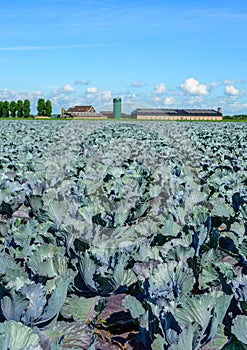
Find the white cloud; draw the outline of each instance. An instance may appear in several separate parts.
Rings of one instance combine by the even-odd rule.
[[[10,102],[20,100],[25,101],[23,100],[28,99],[30,101],[32,113],[34,114],[37,113],[37,102],[39,98],[43,98],[48,99],[48,97],[44,97],[44,96],[43,92],[38,90],[28,91],[23,91],[11,90],[7,88],[3,88],[5,89],[0,89],[0,100],[5,101],[5,100]]]
[[[170,95],[176,95],[177,93],[177,92],[173,90],[171,90],[167,91],[167,94]]]
[[[154,90],[154,94],[156,95],[160,95],[164,93],[166,89],[166,87],[164,83],[159,83],[161,84],[156,85]]]
[[[37,90],[29,91],[30,92],[11,90],[6,88],[0,89],[0,100],[15,101],[19,100],[29,99],[31,103],[32,113],[35,114],[37,113],[37,102],[39,98],[49,99],[52,103],[54,113],[60,112],[62,106],[66,109],[71,106],[78,105],[86,105],[91,104],[97,107],[106,103],[109,104],[109,108],[112,108],[112,92],[109,90],[105,90],[101,91],[96,88],[88,88],[89,92],[81,93],[74,93],[75,89],[69,84],[65,84],[62,88],[52,89],[46,95],[41,91]]]
[[[171,105],[176,103],[176,102],[175,98],[171,97],[167,97],[164,101],[164,104],[167,105]]]
[[[56,95],[66,93],[71,93],[75,92],[75,89],[69,84],[67,84],[62,87],[55,89],[54,88],[51,92],[52,95]]]
[[[77,80],[73,83],[76,85],[88,85],[92,82],[89,80],[84,81],[80,80]]]
[[[213,89],[219,86],[221,84],[218,82],[212,82],[210,85],[211,88]]]
[[[5,88],[1,90],[0,91],[0,98],[1,100],[5,99],[7,100],[15,98],[18,96],[18,92],[9,90],[10,89]]]
[[[144,85],[140,82],[137,82],[135,81],[131,83],[131,86],[134,87],[141,87]]]
[[[91,45],[74,44],[76,45],[60,45],[42,46],[22,46],[4,47],[0,47],[0,51],[30,51],[49,50],[66,49],[71,49],[76,48],[74,49],[91,46]]]
[[[42,91],[38,90],[34,91],[31,92],[32,96],[37,97],[35,96],[39,97],[43,95]]]
[[[245,114],[246,114],[247,107],[247,103],[243,103],[235,102],[233,103],[231,103],[230,106],[233,111],[237,111],[242,113]]]
[[[102,109],[105,105],[110,103],[112,108],[112,92],[109,90],[99,90],[95,87],[89,87],[86,91],[85,95],[83,96],[84,102],[84,104],[92,104],[97,108],[98,108]]]
[[[155,96],[150,99],[155,102],[160,102],[162,100],[161,97]]]
[[[226,95],[233,96],[238,96],[239,94],[239,90],[237,89],[232,85],[227,85],[229,86],[226,86],[224,91]]]
[[[236,83],[242,83],[245,81],[243,80],[223,80],[222,83],[226,85],[232,85]]]
[[[195,108],[205,108],[208,106],[205,103],[205,101],[204,96],[194,96],[190,97],[187,101],[187,104]]]
[[[96,94],[98,91],[99,90],[95,87],[88,87],[86,90],[87,93],[92,94]]]
[[[41,91],[37,90],[27,92],[23,91],[10,90],[6,88],[0,90],[0,99],[3,100],[11,101],[12,100],[16,101],[19,99],[21,100],[28,99],[32,102],[38,100],[36,99],[41,98],[43,97],[43,93]]]
[[[195,79],[191,77],[191,78],[186,79],[185,82],[180,85],[180,87],[182,91],[183,94],[187,95],[204,96],[208,95],[207,86],[203,84],[201,84]]]
[[[223,80],[222,83],[228,85],[230,84],[234,84],[234,81],[232,80]]]
[[[111,91],[107,90],[108,91],[102,91],[101,95],[102,99],[102,100],[107,101],[111,99],[112,99],[112,95]]]
[[[63,91],[66,92],[74,92],[75,90],[70,84],[67,84],[63,87]]]

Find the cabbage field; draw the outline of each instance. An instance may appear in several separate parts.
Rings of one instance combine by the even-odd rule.
[[[111,349],[192,350],[247,349],[247,123],[233,123],[74,121],[1,121],[0,142],[0,350],[47,350],[71,349],[107,350]]]

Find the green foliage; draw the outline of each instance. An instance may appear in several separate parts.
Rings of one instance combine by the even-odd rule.
[[[3,112],[3,116],[4,118],[8,118],[9,116],[9,103],[8,101],[4,101],[3,104],[2,110]]]
[[[61,313],[65,319],[73,319],[74,321],[83,322],[87,322],[91,320],[92,320],[94,313],[94,308],[97,304],[97,297],[91,298],[85,298],[81,296],[75,295],[72,294],[71,296],[67,297],[60,312],[62,312]]]
[[[16,104],[17,106],[17,116],[18,118],[22,118],[23,116],[23,102],[24,101],[18,100]]]
[[[247,119],[247,115],[245,114],[241,114],[239,115],[225,116],[223,116],[223,120],[225,119],[229,119],[229,120],[233,119],[234,121],[234,119],[245,120]]]
[[[37,106],[38,116],[46,116],[51,117],[52,113],[52,105],[50,100],[45,101],[43,98],[40,98],[38,101]]]
[[[239,315],[233,320],[232,332],[236,337],[236,338],[244,344],[247,345],[247,337],[246,333],[247,325],[247,317],[244,315]]]
[[[46,113],[45,100],[41,98],[39,99],[38,100],[37,106],[38,116],[42,116],[46,115]]]
[[[15,101],[11,101],[9,107],[10,112],[10,116],[13,118],[16,117],[17,105]]]
[[[43,350],[39,344],[39,337],[29,328],[18,322],[12,321],[6,321],[0,325],[0,348],[3,349],[19,350],[20,349],[31,349],[35,348],[37,350]]]
[[[7,118],[10,116],[12,118],[24,118],[22,117],[29,118],[30,116],[30,102],[27,98],[24,102],[22,100],[7,102],[9,101],[3,101],[5,102],[0,101],[0,117]]]
[[[23,103],[23,114],[24,118],[26,118],[30,117],[30,110],[31,112],[30,105],[30,101],[27,99],[25,99]]]
[[[52,113],[52,105],[50,100],[47,100],[45,103],[46,113],[45,115],[49,117],[51,117]]]
[[[0,118],[4,117],[3,116],[3,101],[0,101]]]
[[[246,219],[247,214],[246,163],[246,126],[237,124],[149,123],[86,122],[82,121],[51,123],[32,121],[3,122],[0,132],[0,317],[0,348],[42,349],[96,349],[130,347],[150,349],[190,349],[197,350],[246,348],[247,286],[246,270],[247,258]]]

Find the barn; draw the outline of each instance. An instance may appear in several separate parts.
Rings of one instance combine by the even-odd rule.
[[[92,105],[90,106],[78,106],[70,107],[66,112],[65,110],[62,114],[63,117],[76,118],[93,118],[99,118],[106,119],[108,118],[104,115],[100,113],[96,112],[96,111]]]
[[[143,120],[222,120],[223,118],[222,111],[219,107],[217,111],[212,109],[170,109],[140,108],[131,112],[131,118]]]

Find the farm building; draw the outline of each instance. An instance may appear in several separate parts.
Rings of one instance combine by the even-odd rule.
[[[93,106],[76,106],[74,107],[70,107],[67,111],[63,111],[62,116],[62,117],[77,118],[100,118],[104,119],[108,118],[104,115],[100,113],[96,112],[96,111]]]
[[[151,120],[222,120],[222,112],[220,107],[218,110],[196,109],[146,109],[148,108],[140,109],[135,110],[131,112],[131,117],[136,119]]]
[[[113,111],[101,111],[99,112],[108,118],[114,118],[114,114]],[[121,118],[125,118],[128,116],[124,113],[121,113]]]

